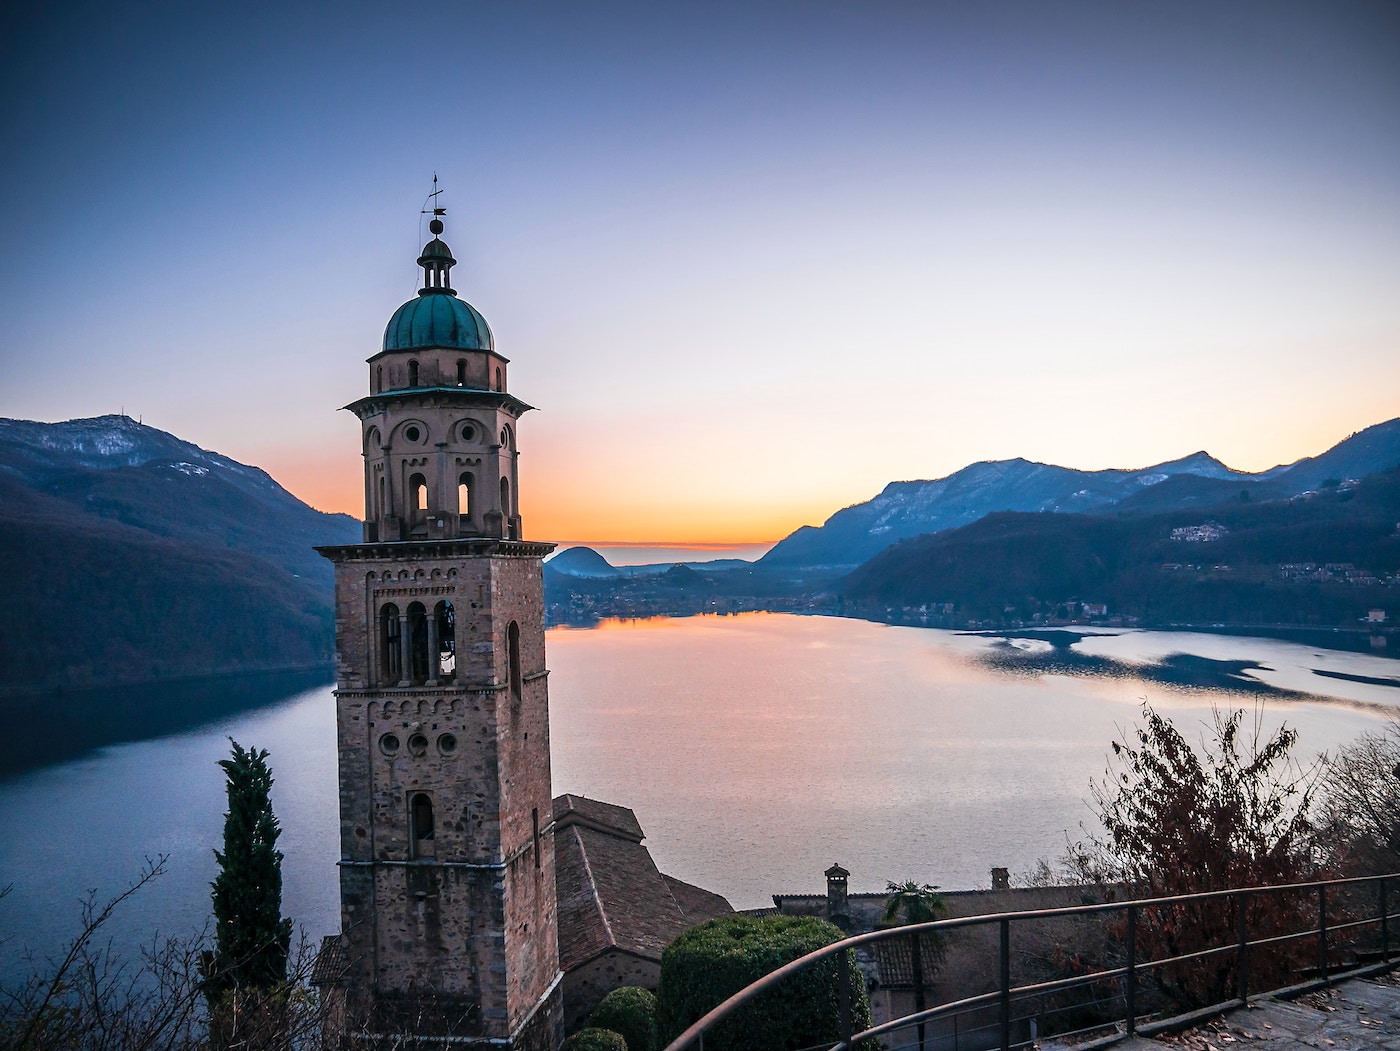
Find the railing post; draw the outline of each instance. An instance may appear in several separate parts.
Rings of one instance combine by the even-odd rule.
[[[1247,894],[1240,893],[1235,896],[1237,916],[1237,964],[1238,996],[1242,1004],[1248,1004],[1248,975],[1247,964],[1248,942],[1247,915]]]
[[[1010,1051],[1011,1042],[1010,947],[1010,920],[1002,917],[999,921],[1000,934],[999,943],[1000,1008],[1000,1051]]]
[[[851,950],[843,949],[838,952],[838,998],[840,1039],[849,1050],[853,1033],[851,1003],[851,969],[849,957]]]
[[[1319,967],[1321,979],[1326,983],[1330,984],[1328,976],[1327,914],[1326,901],[1326,884],[1319,885]]]
[[[1379,880],[1379,895],[1381,919],[1381,929],[1382,963],[1389,963],[1389,938],[1388,923],[1389,913],[1387,899],[1387,881],[1384,877]]]
[[[1126,1031],[1128,1037],[1132,1038],[1136,1032],[1136,905],[1129,903],[1127,917],[1126,949],[1127,955],[1127,972],[1125,981]]]
[[[921,948],[921,936],[916,932],[911,932],[911,969],[914,988],[915,1009],[916,1013],[922,1013],[926,1007]],[[926,1026],[921,1020],[917,1025],[918,1051],[925,1051]]]

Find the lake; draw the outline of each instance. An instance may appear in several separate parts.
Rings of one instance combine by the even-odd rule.
[[[633,807],[661,870],[722,893],[738,908],[771,905],[771,894],[824,891],[823,870],[836,861],[851,871],[852,891],[879,890],[889,880],[913,879],[955,889],[986,886],[993,865],[1024,873],[1041,857],[1056,858],[1091,815],[1084,802],[1090,778],[1103,774],[1111,740],[1148,699],[1197,737],[1213,703],[1261,709],[1265,732],[1285,721],[1299,729],[1303,759],[1380,727],[1400,700],[1400,662],[1258,638],[1141,631],[1009,639],[825,617],[754,613],[735,616],[605,622],[595,628],[548,631],[554,788]],[[138,875],[144,856],[168,855],[166,874],[126,904],[109,931],[119,945],[135,944],[155,930],[185,936],[205,926],[225,803],[219,760],[227,755],[229,738],[268,750],[277,781],[272,798],[284,830],[284,908],[313,938],[337,930],[337,795],[331,686],[282,683],[246,700],[257,707],[190,725],[190,715],[167,735],[109,745],[0,779],[0,885],[14,884],[0,904],[0,946],[9,974],[21,968],[22,947],[52,953],[77,930],[81,898],[112,896]],[[34,739],[28,754],[65,754],[63,743]]]

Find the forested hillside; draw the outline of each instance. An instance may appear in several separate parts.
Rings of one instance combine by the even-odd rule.
[[[1077,617],[1084,603],[1106,604],[1109,614],[1141,619],[1142,623],[1348,624],[1365,617],[1369,609],[1391,607],[1391,617],[1400,611],[1400,469],[1367,477],[1353,487],[1330,485],[1310,496],[1260,503],[1247,490],[1224,503],[1160,512],[1079,515],[1028,513],[996,513],[963,528],[901,541],[847,576],[838,586],[846,601],[897,608],[953,603],[960,616],[999,620],[1049,618],[1073,605]]]
[[[312,546],[356,541],[360,525],[348,516],[323,514],[303,504],[260,470],[233,461],[122,416],[56,424],[0,420],[0,568],[8,600],[0,608],[0,691],[10,694],[326,664],[333,654],[332,582],[330,568]]]

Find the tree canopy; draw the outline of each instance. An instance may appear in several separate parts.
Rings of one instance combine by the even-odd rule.
[[[274,781],[267,763],[267,750],[245,749],[230,738],[232,757],[219,762],[227,777],[228,810],[225,817],[223,850],[213,852],[221,870],[211,886],[216,926],[216,949],[208,971],[208,985],[211,1000],[232,989],[269,989],[285,981],[292,921],[281,918],[281,852],[275,848],[280,828],[271,806],[270,791]]]
[[[1285,725],[1266,737],[1261,726],[1262,710],[1256,710],[1252,733],[1243,732],[1244,710],[1214,711],[1212,722],[1198,752],[1169,719],[1143,704],[1143,723],[1112,745],[1114,758],[1104,780],[1091,784],[1091,803],[1104,829],[1076,847],[1074,859],[1083,872],[1105,882],[1127,884],[1138,896],[1160,896],[1294,881],[1310,868],[1311,809],[1317,782],[1317,769],[1302,770],[1291,755],[1298,732]]]

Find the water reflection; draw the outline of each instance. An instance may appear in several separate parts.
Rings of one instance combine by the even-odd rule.
[[[142,686],[125,686],[99,690],[63,692],[5,702],[3,714],[5,733],[0,736],[0,778],[84,755],[102,746],[169,736],[235,715],[277,705],[311,687],[332,682],[331,668],[304,671],[256,674]]]
[[[1395,690],[1313,675],[1316,666],[1362,676],[1395,668],[1393,662],[1356,654],[1323,654],[1285,642],[1183,633],[1120,632],[1112,636],[1047,635],[1012,640],[835,618],[763,614],[604,623],[601,629],[556,629],[549,634],[556,791],[576,791],[634,807],[662,870],[726,893],[740,907],[764,906],[775,892],[821,891],[820,873],[836,860],[852,871],[852,887],[877,890],[887,880],[912,878],[951,887],[981,887],[993,865],[1024,873],[1039,856],[1057,857],[1090,814],[1084,802],[1088,780],[1102,773],[1109,743],[1145,700],[1169,712],[1188,734],[1211,719],[1210,705],[1268,703],[1262,723],[1269,730],[1285,719],[1300,730],[1300,748],[1307,756],[1348,742],[1394,711]]]
[[[958,887],[982,887],[994,865],[1025,873],[1040,856],[1055,857],[1090,814],[1083,801],[1089,779],[1102,773],[1109,743],[1147,698],[1187,730],[1210,719],[1210,704],[1267,702],[1265,730],[1285,719],[1298,728],[1304,756],[1346,743],[1396,709],[1395,661],[1262,639],[1132,631],[1079,637],[994,638],[836,618],[759,613],[604,623],[600,629],[553,628],[548,634],[554,792],[578,792],[634,808],[661,870],[721,892],[739,908],[771,904],[771,894],[822,890],[822,871],[836,861],[852,871],[852,891],[876,890],[894,878]],[[199,930],[209,913],[209,885],[225,807],[217,760],[227,754],[227,736],[271,751],[274,804],[283,826],[285,912],[318,936],[338,926],[336,752],[333,702],[325,685],[291,695],[225,682],[152,694],[126,719],[93,697],[76,717],[61,697],[4,740],[9,761],[34,767],[0,782],[0,886],[13,881],[15,892],[0,903],[0,938],[11,961],[23,944],[51,953],[73,929],[79,901],[91,887],[109,895],[135,876],[145,855],[170,854],[170,873],[136,901],[113,932],[133,945],[157,929],[173,934]],[[56,763],[33,744],[47,736],[70,738]]]

